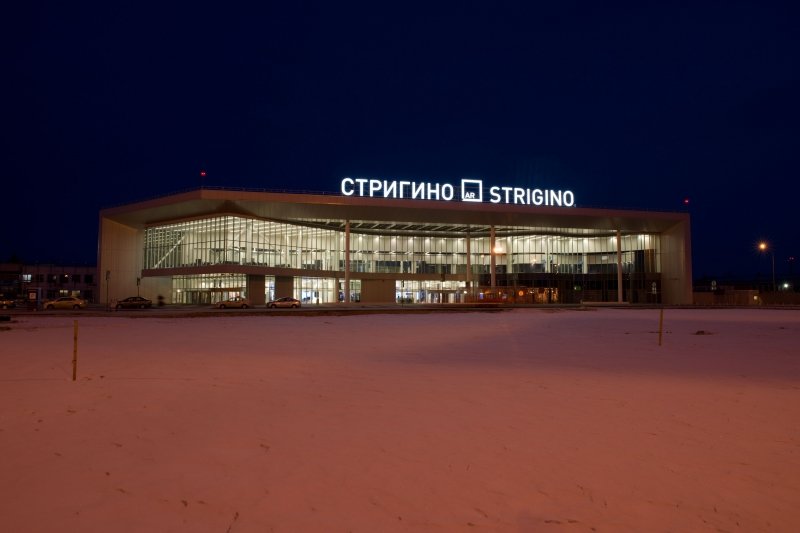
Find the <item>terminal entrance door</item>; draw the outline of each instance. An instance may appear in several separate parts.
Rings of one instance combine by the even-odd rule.
[[[211,304],[211,292],[208,290],[183,290],[183,296],[180,303],[195,305]]]

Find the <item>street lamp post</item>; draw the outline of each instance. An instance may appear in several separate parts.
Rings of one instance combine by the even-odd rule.
[[[771,255],[772,267],[772,284],[773,292],[777,291],[776,287],[775,268],[775,259],[774,250],[769,249]],[[758,246],[759,250],[763,252],[768,250],[768,243],[761,241]]]

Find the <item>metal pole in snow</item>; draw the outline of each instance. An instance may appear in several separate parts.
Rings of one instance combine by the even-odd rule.
[[[78,340],[78,321],[74,319],[74,333],[73,356],[72,364],[73,366],[72,381],[76,381],[77,369],[77,362]]]

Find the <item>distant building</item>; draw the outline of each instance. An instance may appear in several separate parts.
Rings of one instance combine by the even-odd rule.
[[[161,295],[170,303],[207,304],[238,295],[247,295],[257,306],[274,297],[293,296],[308,304],[345,302],[454,303],[472,301],[502,301],[524,303],[614,302],[692,304],[690,221],[688,213],[590,209],[575,207],[573,193],[501,187],[467,189],[478,180],[463,180],[460,186],[345,179],[341,195],[280,193],[206,188],[103,210],[100,214],[98,269],[100,298],[118,299],[138,293],[151,299]]]
[[[40,299],[49,299],[64,296],[74,296],[94,302],[97,294],[97,286],[96,265],[74,265],[38,264],[12,263],[1,263],[0,268],[0,292],[7,297],[28,299],[28,291],[35,291]]]

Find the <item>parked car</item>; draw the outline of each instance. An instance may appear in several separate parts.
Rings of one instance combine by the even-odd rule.
[[[152,307],[152,301],[148,299],[138,296],[133,296],[117,301],[116,305],[116,309],[131,308],[137,308],[141,309],[148,308]]]
[[[47,310],[60,309],[82,309],[86,307],[86,301],[75,297],[60,297],[53,300],[46,300],[43,304],[43,308]]]
[[[216,307],[221,309],[230,308],[238,308],[247,309],[251,305],[249,299],[239,296],[224,300],[216,304]]]
[[[288,297],[285,297],[274,300],[267,302],[267,307],[272,308],[298,308],[301,306],[301,302],[294,298]]]
[[[4,297],[0,299],[0,308],[5,309],[13,308],[16,307],[16,301],[12,299],[8,299]]]

